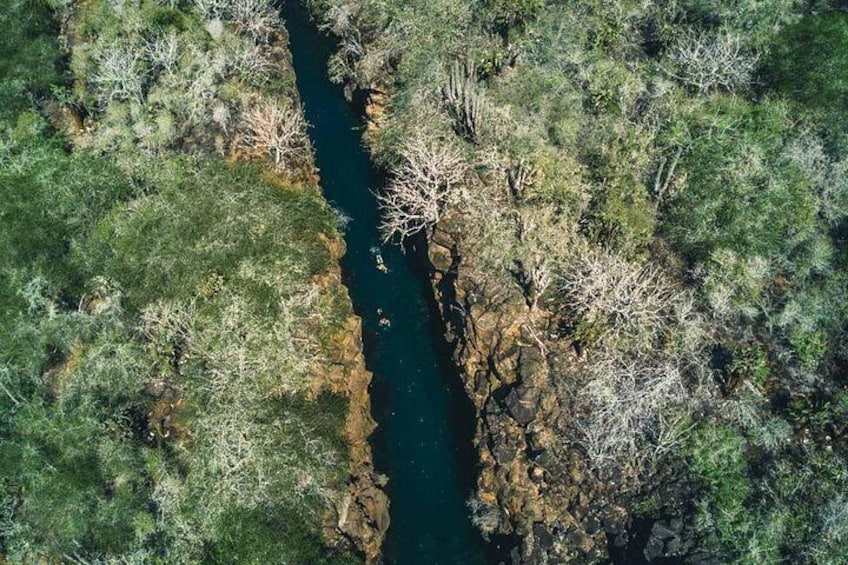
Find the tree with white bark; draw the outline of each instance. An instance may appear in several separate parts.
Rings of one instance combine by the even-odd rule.
[[[279,172],[285,172],[289,170],[293,160],[301,158],[309,154],[311,146],[306,131],[307,124],[301,109],[289,104],[282,104],[276,101],[263,100],[248,110],[243,116],[241,148],[249,152],[257,150],[270,158],[273,168]]]
[[[696,89],[703,94],[720,89],[732,92],[745,88],[749,85],[758,61],[758,56],[748,51],[742,39],[737,35],[725,33],[717,35],[697,34],[689,32],[679,41],[670,54],[675,68],[670,74],[688,86]]]
[[[385,190],[378,198],[383,215],[381,230],[386,241],[396,238],[402,240],[434,225],[439,221],[447,204],[459,196],[459,190],[466,177],[468,169],[465,159],[457,147],[445,141],[431,138],[421,132],[412,135],[401,151],[401,161],[392,171],[392,178]]]
[[[657,265],[635,263],[605,251],[588,250],[578,255],[564,269],[559,290],[575,325],[582,326],[588,349],[585,363],[578,372],[583,386],[570,392],[579,440],[593,464],[600,467],[628,465],[636,473],[666,452],[675,441],[672,422],[684,415],[698,395],[694,393],[708,372],[704,344],[703,320],[695,311],[691,294],[676,287]]]
[[[114,100],[126,100],[141,101],[146,77],[146,71],[141,53],[136,50],[133,46],[116,43],[103,50],[97,59],[96,68],[91,78],[91,82],[96,86],[100,103],[105,104]]]

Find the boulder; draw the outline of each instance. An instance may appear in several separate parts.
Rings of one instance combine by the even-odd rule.
[[[508,412],[514,420],[523,426],[525,426],[531,422],[536,418],[537,405],[522,399],[518,389],[513,388],[505,398],[505,405]]]

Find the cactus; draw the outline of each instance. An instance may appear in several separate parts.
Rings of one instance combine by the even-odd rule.
[[[522,160],[509,167],[507,174],[507,180],[511,196],[516,203],[521,202],[524,198],[525,188],[532,185],[534,181],[535,173],[534,169]]]
[[[449,111],[454,119],[454,127],[457,133],[474,143],[479,143],[485,110],[485,102],[484,97],[477,84],[476,71],[472,64],[455,61],[451,67],[447,84],[443,91],[444,98]]]

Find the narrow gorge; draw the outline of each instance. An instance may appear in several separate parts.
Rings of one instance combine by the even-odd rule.
[[[343,276],[358,315],[362,317],[366,365],[373,372],[372,405],[378,426],[373,439],[376,468],[387,475],[391,522],[383,553],[386,563],[413,564],[462,563],[471,565],[485,562],[482,539],[469,520],[466,500],[473,485],[475,455],[470,442],[474,424],[472,407],[466,399],[442,335],[442,324],[434,304],[427,276],[427,264],[423,249],[412,244],[403,249],[393,245],[382,245],[376,197],[383,179],[373,167],[361,140],[362,116],[345,100],[342,90],[327,78],[327,63],[333,47],[331,40],[320,34],[303,7],[292,1],[285,3],[282,11],[289,33],[297,84],[309,124],[324,195],[338,211],[345,226],[346,252],[342,260]]]
[[[848,91],[848,17],[843,0],[0,0],[0,448],[0,565],[39,563],[97,564],[450,565],[848,563]]]

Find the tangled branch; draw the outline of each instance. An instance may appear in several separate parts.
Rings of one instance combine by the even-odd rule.
[[[246,112],[242,129],[243,133],[241,145],[246,151],[258,150],[266,154],[271,160],[275,170],[281,172],[290,169],[289,164],[292,159],[300,157],[309,152],[310,144],[306,131],[307,124],[300,109],[288,104],[284,105],[274,101],[263,101]]]
[[[435,224],[439,221],[444,208],[454,195],[454,190],[465,178],[467,166],[459,150],[450,144],[426,140],[423,134],[413,135],[401,153],[401,162],[392,172],[392,180],[378,199],[383,215],[381,228],[385,242],[395,237],[401,240]]]

